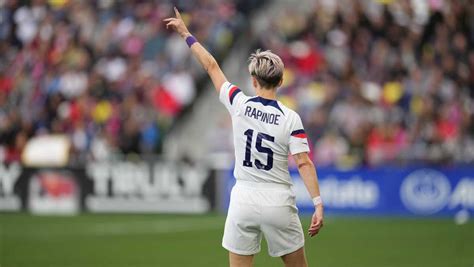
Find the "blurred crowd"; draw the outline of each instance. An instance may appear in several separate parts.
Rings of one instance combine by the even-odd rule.
[[[257,1],[218,1],[208,0],[186,1],[130,1],[101,0],[93,1],[41,0],[24,1],[4,0],[0,2],[0,161],[12,162],[20,160],[22,150],[29,138],[43,134],[66,133],[72,140],[73,154],[80,160],[87,158],[99,159],[108,157],[115,152],[128,153],[153,153],[160,152],[163,137],[185,108],[193,102],[197,93],[196,84],[204,73],[191,58],[186,44],[179,36],[164,28],[163,19],[173,15],[172,8],[175,4],[181,9],[183,17],[198,40],[204,44],[213,54],[222,55],[229,50],[237,33],[244,22],[242,10]]]
[[[408,1],[332,1],[304,1],[307,6],[283,10],[278,15],[266,19],[264,30],[258,34],[256,48],[270,49],[281,56],[285,63],[284,84],[280,90],[281,102],[298,111],[302,118],[313,149],[313,155],[318,166],[331,165],[350,167],[364,165],[422,163],[450,164],[455,163],[474,163],[474,5],[472,1]]]
[[[279,10],[279,15],[264,17],[264,29],[254,36],[257,40],[255,48],[270,49],[282,57],[286,66],[280,101],[300,113],[313,148],[313,155],[318,166],[331,165],[348,166],[426,162],[433,163],[474,163],[474,4],[470,0],[450,1],[440,0],[402,1],[345,0],[337,1],[315,0],[302,2],[292,8]],[[232,1],[205,0],[189,1],[137,1],[99,0],[95,1],[37,0],[28,1],[0,0],[0,161],[18,161],[28,138],[44,134],[65,133],[71,138],[74,155],[80,160],[106,158],[115,153],[160,153],[163,138],[182,113],[196,98],[199,80],[205,77],[202,70],[191,57],[185,42],[178,36],[165,29],[161,19],[172,15],[172,6],[177,4],[194,35],[216,56],[223,58],[242,29],[251,8],[259,2],[250,0]]]

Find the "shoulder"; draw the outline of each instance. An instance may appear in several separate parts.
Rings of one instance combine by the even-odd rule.
[[[225,104],[233,105],[236,100],[241,100],[236,102],[241,102],[242,98],[244,98],[245,94],[241,91],[239,87],[234,84],[230,82],[226,81],[221,86],[219,94],[220,100]]]
[[[286,106],[279,101],[278,102],[277,100],[278,104],[289,121],[290,120],[299,119],[300,117],[298,113],[292,109]]]

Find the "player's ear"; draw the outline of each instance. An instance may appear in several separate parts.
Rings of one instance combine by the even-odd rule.
[[[277,86],[277,88],[281,87],[281,86],[283,82],[283,76],[280,80],[280,81]]]
[[[258,87],[258,82],[256,78],[254,78],[256,77],[252,75],[251,78],[252,76],[252,84],[255,89],[259,88]]]

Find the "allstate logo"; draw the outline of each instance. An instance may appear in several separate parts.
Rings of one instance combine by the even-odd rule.
[[[450,198],[451,188],[449,181],[444,174],[435,170],[427,169],[421,169],[413,172],[407,176],[401,185],[400,192],[401,199],[406,208],[413,212],[413,213],[425,215],[432,214],[441,210],[446,206]]]

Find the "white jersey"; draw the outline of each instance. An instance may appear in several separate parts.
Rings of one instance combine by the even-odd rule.
[[[220,90],[220,100],[228,110],[232,119],[235,154],[235,160],[234,177],[238,180],[273,183],[292,185],[288,169],[288,153],[295,154],[309,151],[308,141],[300,118],[297,113],[281,104],[279,101],[267,99],[258,96],[252,97],[246,96],[237,86],[225,81]]]

